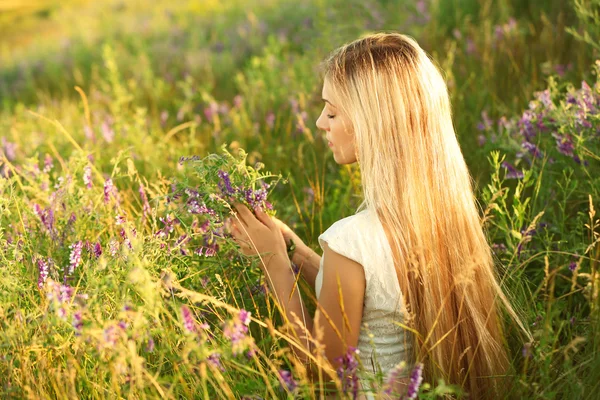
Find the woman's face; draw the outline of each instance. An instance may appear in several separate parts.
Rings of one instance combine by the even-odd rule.
[[[336,108],[337,103],[331,92],[331,86],[326,78],[323,85],[322,94],[323,101],[325,102],[323,110],[316,123],[316,127],[325,131],[329,146],[333,153],[334,159],[339,165],[347,164],[351,164],[357,161],[355,147],[354,135],[351,122],[346,115],[343,115],[340,109]]]

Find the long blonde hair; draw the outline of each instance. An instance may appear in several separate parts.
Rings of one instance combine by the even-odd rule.
[[[491,249],[487,241],[478,211],[472,181],[453,128],[449,95],[444,79],[438,69],[413,38],[397,33],[374,33],[362,37],[333,51],[321,66],[324,78],[330,82],[337,105],[352,121],[356,148],[362,180],[364,200],[359,209],[369,208],[375,211],[386,230],[394,255],[394,260],[406,312],[406,324],[418,333],[410,354],[414,361],[424,361],[424,377],[434,385],[440,377],[446,382],[460,385],[473,398],[496,398],[508,382],[493,377],[507,375],[510,368],[500,307],[501,303],[523,330],[527,332],[499,284]]]

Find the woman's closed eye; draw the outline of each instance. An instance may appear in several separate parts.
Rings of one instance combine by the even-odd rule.
[[[328,115],[326,116],[330,119],[332,119],[336,116],[334,115]]]

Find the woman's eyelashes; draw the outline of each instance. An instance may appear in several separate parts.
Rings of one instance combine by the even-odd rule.
[[[328,115],[326,116],[330,119],[332,119],[336,116],[334,115]]]

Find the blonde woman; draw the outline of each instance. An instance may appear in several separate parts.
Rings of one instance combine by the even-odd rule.
[[[323,64],[323,110],[316,124],[325,133],[336,164],[359,163],[364,200],[355,214],[336,222],[317,238],[324,253],[321,257],[307,246],[282,222],[256,209],[256,216],[244,206],[236,205],[237,221],[233,228],[233,235],[247,254],[260,254],[269,283],[305,349],[296,353],[306,361],[313,345],[307,338],[322,330],[325,355],[335,369],[342,365],[340,357],[357,347],[363,368],[359,371],[361,397],[373,398],[386,392],[385,388],[369,388],[367,377],[378,372],[389,375],[398,364],[405,362],[392,389],[395,397],[408,391],[409,375],[413,367],[422,362],[424,379],[436,385],[438,378],[462,387],[472,399],[499,398],[508,389],[509,364],[503,331],[500,305],[525,329],[501,289],[495,270],[491,250],[481,225],[470,176],[453,128],[449,96],[443,77],[427,55],[412,38],[398,33],[375,33],[360,38],[333,51]],[[297,290],[285,245],[291,239],[298,245],[292,261],[299,266],[306,281],[314,285],[321,315],[316,327]]]

